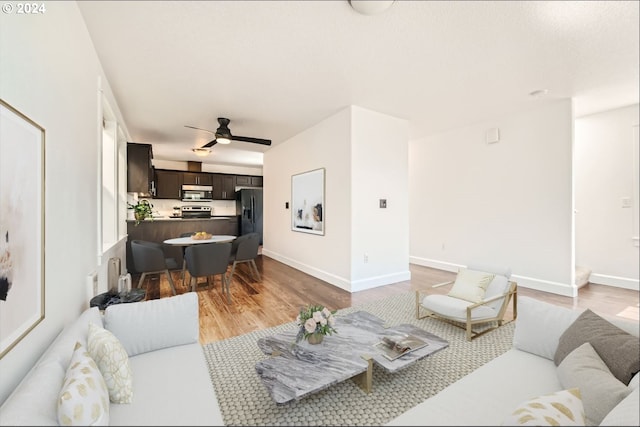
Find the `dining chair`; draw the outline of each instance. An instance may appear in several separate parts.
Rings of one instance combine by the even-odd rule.
[[[229,257],[229,263],[232,267],[229,277],[229,281],[231,281],[233,277],[237,264],[244,263],[248,263],[250,268],[252,277],[259,282],[261,277],[255,261],[258,255],[258,252],[260,236],[258,232],[253,232],[237,237],[232,243],[231,253]]]
[[[131,240],[131,247],[132,255],[135,271],[142,273],[137,285],[139,289],[143,284],[148,274],[160,274],[165,273],[172,289],[173,295],[176,295],[176,290],[170,270],[178,270],[178,264],[174,258],[166,258],[163,249],[163,245],[159,243],[141,240]]]
[[[193,245],[186,248],[185,255],[188,270],[191,277],[191,290],[195,291],[198,285],[197,278],[202,277],[206,277],[208,286],[210,284],[209,280],[210,276],[214,276],[213,283],[215,288],[215,275],[220,275],[223,292],[227,293],[227,302],[231,302],[229,286],[229,280],[226,274],[229,256],[231,251],[231,243],[210,243]]]

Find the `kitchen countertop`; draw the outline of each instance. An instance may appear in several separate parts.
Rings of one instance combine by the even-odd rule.
[[[153,217],[153,221],[200,221],[205,220],[228,219],[233,219],[238,217],[235,215],[215,215],[208,218],[186,218],[166,216],[160,217]],[[135,219],[127,219],[127,222],[135,222]],[[151,219],[146,219],[143,221],[152,221]]]

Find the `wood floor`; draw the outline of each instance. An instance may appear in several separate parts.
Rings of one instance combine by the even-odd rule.
[[[200,340],[201,344],[224,339],[295,320],[300,308],[309,303],[321,304],[331,309],[340,309],[393,295],[411,291],[411,284],[429,285],[455,279],[455,273],[410,264],[411,280],[368,290],[350,293],[263,255],[259,255],[256,261],[263,280],[255,281],[251,276],[249,266],[243,263],[237,267],[231,285],[232,304],[227,303],[221,288],[220,279],[216,278],[215,285],[207,288],[204,284],[197,289],[200,306]],[[614,316],[626,310],[623,316],[638,316],[639,292],[602,285],[588,284],[580,289],[577,299],[523,288],[518,289],[518,296],[530,296],[555,304],[572,308],[590,308],[596,313]],[[172,296],[167,278],[163,275],[146,281],[142,288],[147,290],[147,300]],[[187,292],[191,289],[182,284],[179,272],[174,272],[173,276],[178,295]],[[433,292],[447,293],[449,287],[435,288]],[[134,283],[137,284],[138,277],[134,277]]]

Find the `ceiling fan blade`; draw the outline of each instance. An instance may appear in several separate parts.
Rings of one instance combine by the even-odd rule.
[[[193,129],[198,130],[199,130],[211,133],[211,134],[215,134],[215,132],[207,129],[204,129],[193,126],[187,125],[184,126],[184,127]]]
[[[216,144],[217,142],[217,140],[215,139],[206,144],[201,147],[202,148],[209,148]]]
[[[250,137],[238,136],[234,135],[230,138],[235,141],[241,141],[271,146],[271,140],[267,139],[263,139]]]

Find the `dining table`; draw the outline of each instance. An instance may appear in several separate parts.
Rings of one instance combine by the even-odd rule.
[[[181,279],[183,284],[185,283],[186,259],[185,257],[186,247],[198,244],[217,243],[224,243],[231,242],[236,239],[237,236],[229,235],[212,235],[207,239],[195,239],[191,236],[183,237],[172,238],[164,240],[163,243],[169,245],[182,247],[183,260],[182,273]]]

